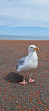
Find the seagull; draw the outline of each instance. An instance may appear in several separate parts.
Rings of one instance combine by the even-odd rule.
[[[34,45],[30,45],[28,48],[28,50],[29,54],[25,57],[21,58],[16,65],[16,68],[17,72],[24,71],[24,72],[27,71],[29,72],[29,82],[34,82],[35,80],[31,78],[31,76],[30,71],[37,68],[38,64],[38,59],[37,52],[36,52],[39,48]],[[28,83],[25,81],[25,75],[24,73],[24,78],[22,82],[20,82],[20,84],[24,84],[24,85]]]

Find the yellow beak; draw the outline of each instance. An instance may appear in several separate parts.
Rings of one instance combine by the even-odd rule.
[[[40,49],[37,47],[33,49],[38,50]]]

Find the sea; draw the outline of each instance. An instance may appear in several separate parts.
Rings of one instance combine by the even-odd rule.
[[[49,36],[22,36],[10,35],[0,35],[0,40],[49,40]]]

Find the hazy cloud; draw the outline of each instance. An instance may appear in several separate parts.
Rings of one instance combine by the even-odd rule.
[[[11,27],[22,26],[26,26],[41,27],[49,27],[49,0],[0,0],[0,26],[7,26]]]

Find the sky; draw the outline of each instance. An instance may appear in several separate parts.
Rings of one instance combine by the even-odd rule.
[[[27,35],[32,36],[47,36],[45,35],[49,36],[49,0],[0,0],[0,35],[20,35],[29,36]]]

